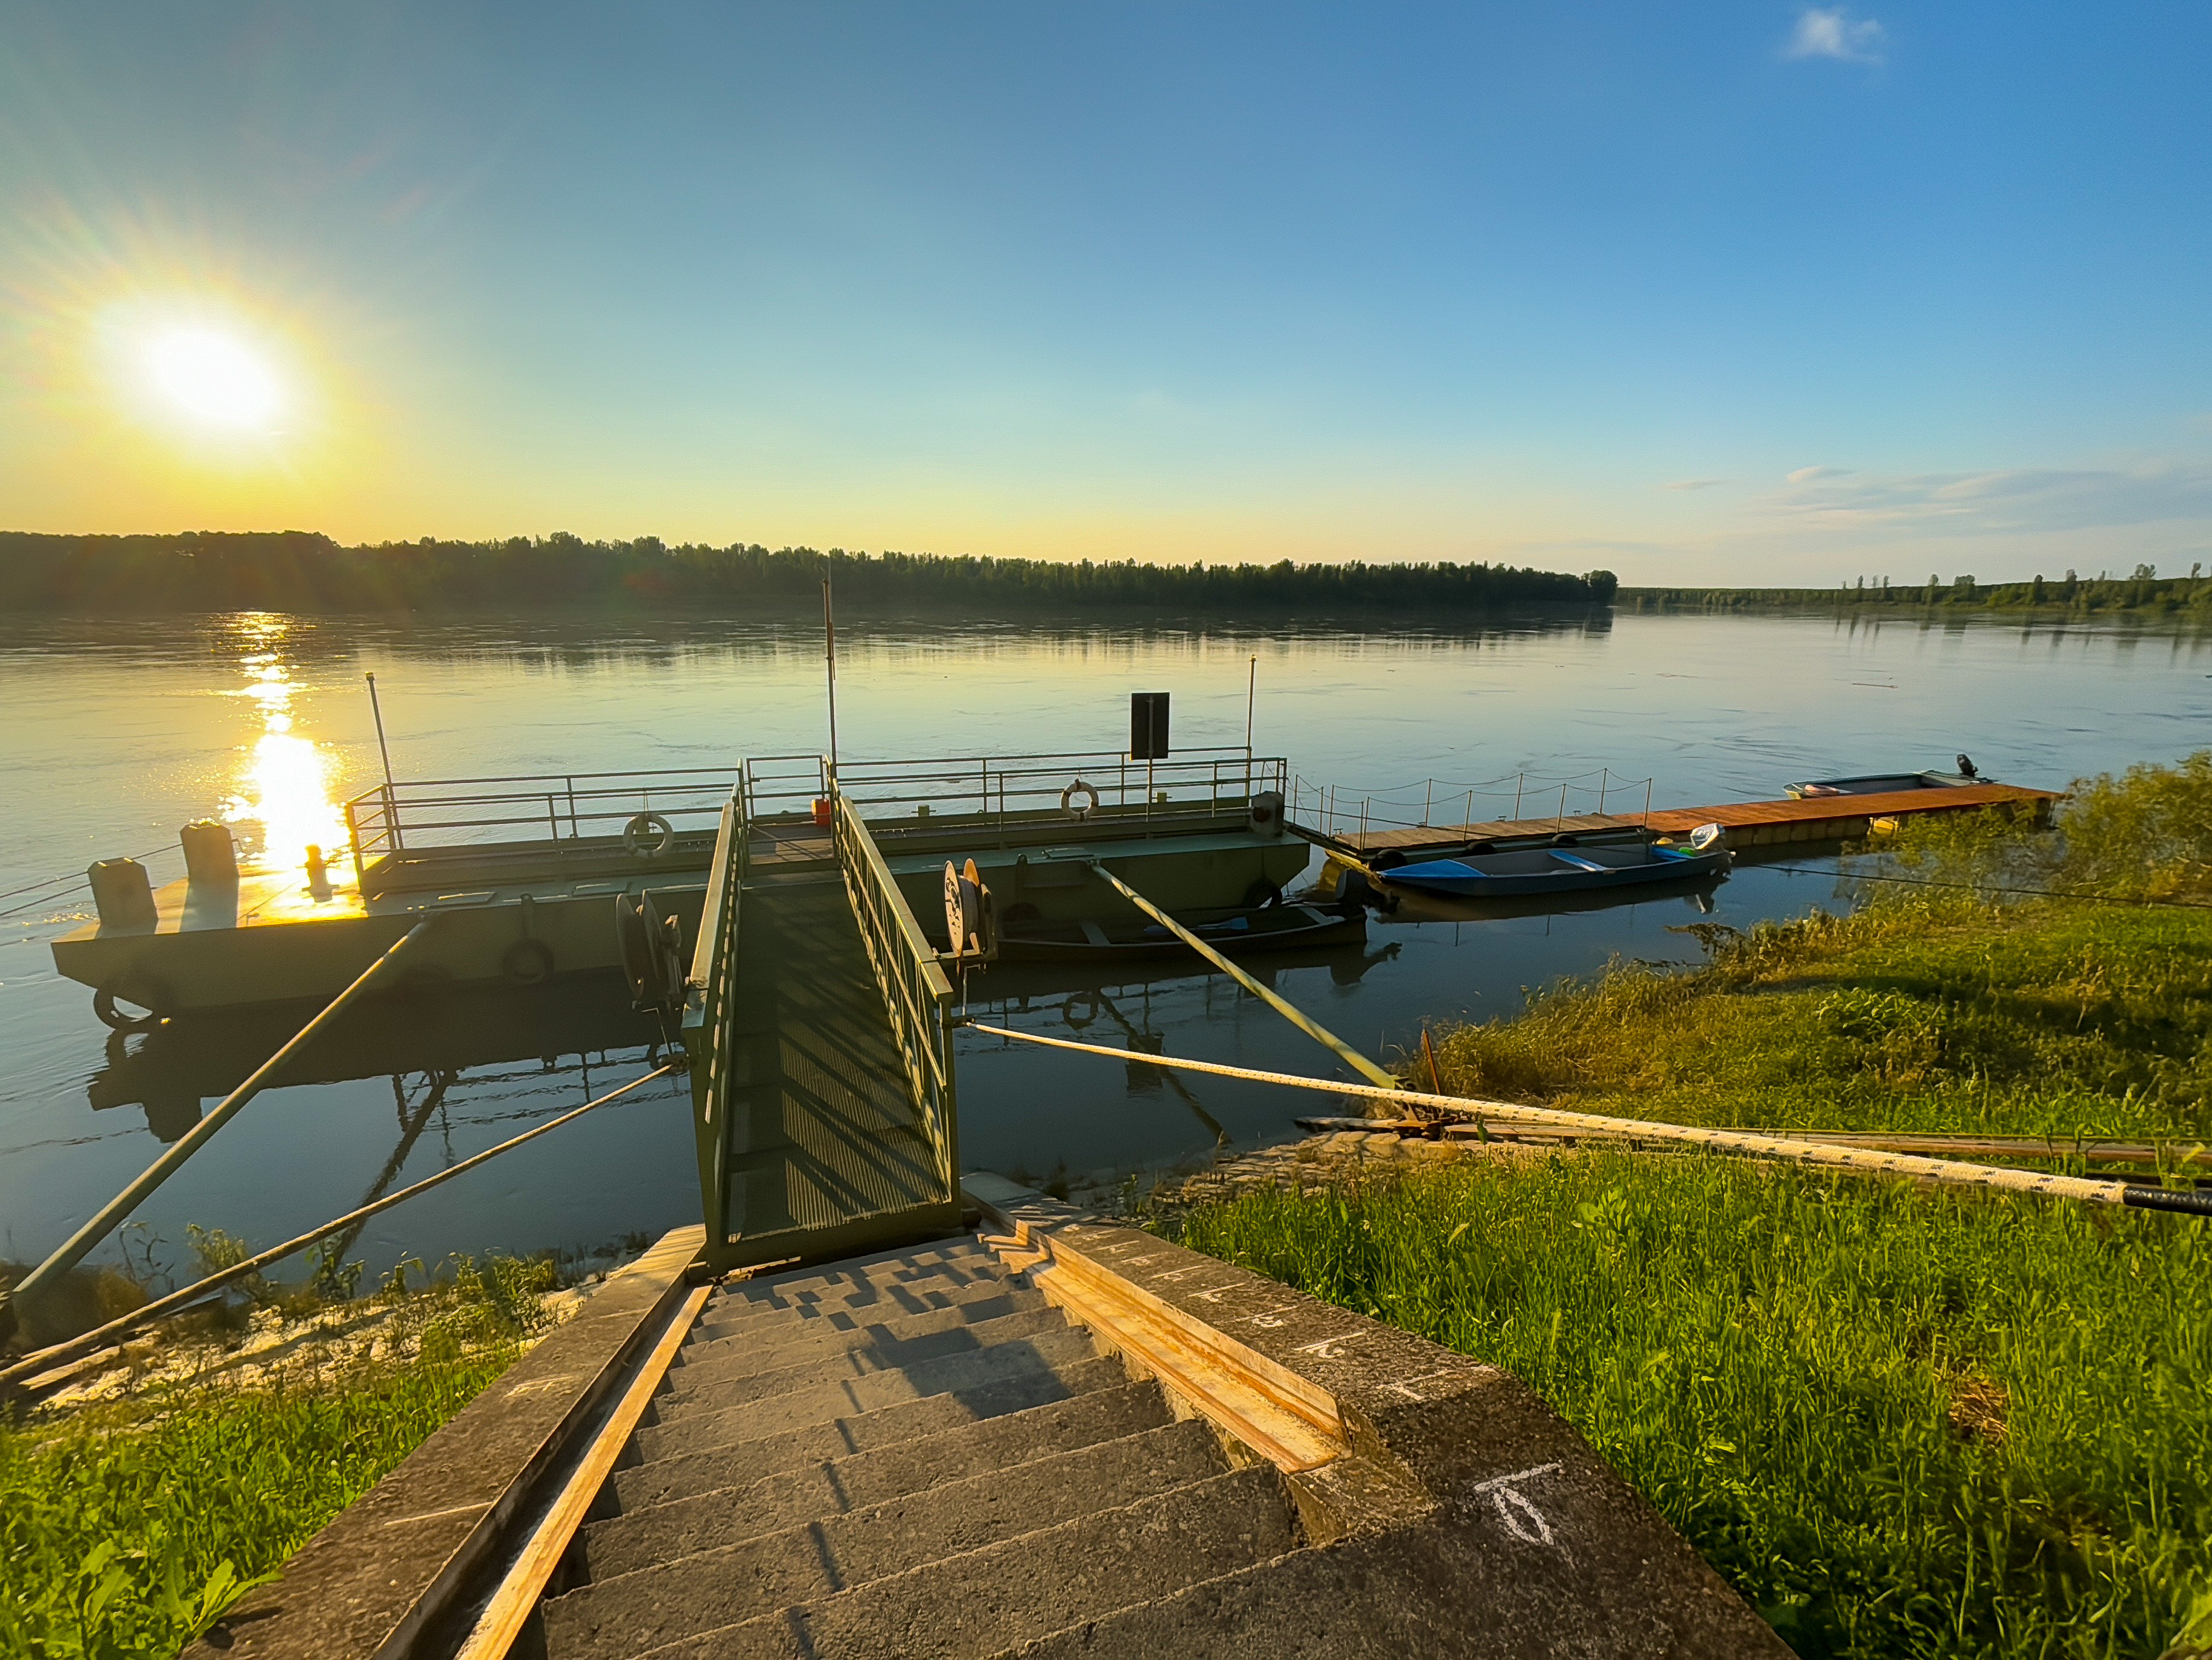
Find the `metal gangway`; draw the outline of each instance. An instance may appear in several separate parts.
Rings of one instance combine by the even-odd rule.
[[[816,1260],[958,1228],[957,1102],[952,1048],[953,987],[857,808],[824,765],[803,814],[787,810],[784,792],[755,779],[750,763],[723,809],[683,1012],[709,1263],[720,1269],[793,1258]]]

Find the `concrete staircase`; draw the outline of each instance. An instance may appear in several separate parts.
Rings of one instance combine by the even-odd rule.
[[[613,1660],[613,1657],[988,1657],[1048,1638],[1104,1633],[1100,1623],[1261,1569],[1298,1550],[1297,1512],[1275,1468],[1238,1456],[1206,1420],[1177,1417],[1156,1382],[1138,1380],[972,1237],[726,1286],[708,1300],[653,1405],[570,1552],[565,1589],[540,1605],[543,1642],[550,1660]]]

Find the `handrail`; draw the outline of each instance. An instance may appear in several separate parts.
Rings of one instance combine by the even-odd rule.
[[[720,1248],[728,1238],[727,1193],[735,1005],[741,903],[749,868],[750,833],[744,806],[743,775],[722,808],[717,845],[690,970],[682,1026],[687,1054],[690,1056],[696,1145],[710,1247]]]
[[[934,949],[920,926],[860,817],[832,776],[833,832],[838,859],[862,939],[882,994],[893,1035],[908,1070],[910,1091],[947,1197],[957,1194],[957,1095],[951,1042],[953,989]]]

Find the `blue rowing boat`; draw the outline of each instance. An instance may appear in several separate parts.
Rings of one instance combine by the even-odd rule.
[[[1455,857],[1376,867],[1376,876],[1386,885],[1474,898],[1505,898],[1604,890],[1646,883],[1692,879],[1726,873],[1731,860],[1720,825],[1700,826],[1684,843],[1644,835],[1558,835],[1540,842],[1509,845],[1478,842]]]

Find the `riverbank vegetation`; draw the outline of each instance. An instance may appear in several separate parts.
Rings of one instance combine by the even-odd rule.
[[[368,1298],[258,1286],[246,1300],[13,1420],[0,1416],[0,1657],[100,1660],[176,1652],[469,1402],[560,1316],[555,1262],[458,1259],[434,1278],[410,1262]],[[228,1242],[211,1233],[200,1241],[218,1262]]]
[[[1549,1398],[1805,1656],[2145,1656],[2212,1641],[2212,1227],[2191,1217],[2051,1202],[1705,1157],[1601,1152],[1520,1159],[1469,1158],[1434,1171],[1304,1194],[1260,1190],[1186,1215],[1183,1241],[1510,1369]],[[2165,1142],[2172,1171],[2212,1137],[2212,756],[2081,786],[2051,837],[1987,815],[1924,827],[1872,866],[1858,910],[1711,939],[1711,963],[1674,976],[1632,966],[1536,997],[1526,1015],[1454,1031],[1438,1048],[1448,1089],[1609,1114],[1737,1125],[2130,1137]],[[2124,902],[2021,896],[2022,887]]]
[[[1887,578],[1865,579],[1834,588],[1627,587],[1618,591],[1617,607],[1632,611],[1745,611],[1811,609],[1870,615],[1931,615],[1955,618],[1992,614],[2053,622],[2106,617],[2212,623],[2212,577],[2203,575],[2201,561],[2185,576],[2159,574],[2154,565],[2139,564],[2125,577],[2106,572],[2089,579],[2069,569],[2056,578],[1984,584],[1969,574],[1946,579],[1932,574],[1925,583],[1893,584]]]
[[[844,603],[1018,614],[1108,607],[1189,615],[1292,614],[1326,620],[1344,614],[1478,613],[1507,605],[1583,606],[1608,602],[1616,585],[1609,571],[1577,575],[1480,563],[1184,564],[960,557],[734,544],[665,544],[657,538],[588,542],[569,534],[481,542],[437,540],[346,547],[310,532],[71,537],[0,532],[0,611],[146,613],[264,610],[314,614],[677,608],[714,613],[765,602],[817,601],[826,574]]]

